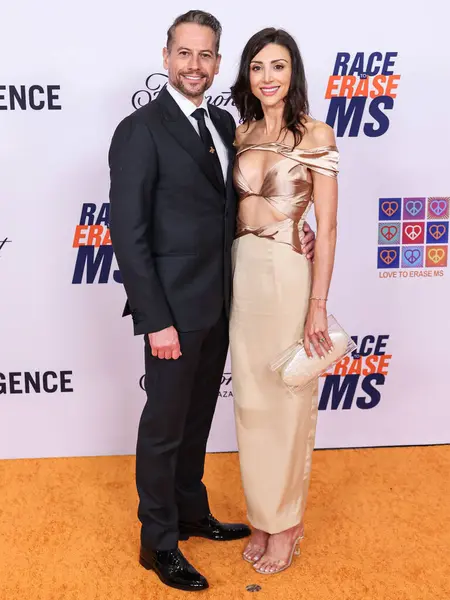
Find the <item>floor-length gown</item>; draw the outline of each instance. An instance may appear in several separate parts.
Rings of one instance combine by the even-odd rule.
[[[278,374],[271,371],[269,365],[277,355],[302,337],[311,290],[311,264],[301,252],[300,245],[304,221],[313,201],[313,185],[310,170],[331,177],[337,177],[338,151],[335,146],[301,149],[273,142],[239,146],[233,176],[239,196],[240,211],[250,197],[260,222],[248,226],[238,217],[237,235],[233,245],[233,294],[230,329],[230,342],[236,425],[242,476],[250,524],[269,533],[279,533],[301,522],[304,511],[309,483],[318,409],[317,383],[294,395],[283,385]],[[252,165],[261,158],[260,152],[272,154],[260,189],[252,189]]]

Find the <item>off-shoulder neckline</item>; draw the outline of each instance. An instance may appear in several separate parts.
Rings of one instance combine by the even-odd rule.
[[[253,143],[253,144],[246,143],[240,144],[234,144],[238,150],[246,148],[247,149],[254,147],[267,146],[274,146],[272,145],[288,148],[292,151],[307,152],[316,152],[320,150],[334,150],[338,151],[337,145],[327,145],[319,146],[312,148],[306,148],[296,147],[292,149],[291,145],[284,144],[279,142],[273,142],[264,142],[257,144]]]

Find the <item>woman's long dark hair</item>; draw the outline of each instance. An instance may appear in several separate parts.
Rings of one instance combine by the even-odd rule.
[[[264,118],[261,103],[251,92],[250,79],[250,63],[259,52],[268,44],[276,44],[284,47],[289,51],[292,64],[292,73],[289,91],[285,99],[284,118],[285,128],[293,133],[296,146],[300,143],[305,132],[305,128],[302,119],[309,114],[309,105],[307,95],[307,85],[303,62],[299,49],[294,39],[284,30],[272,28],[266,28],[253,35],[247,43],[242,54],[238,74],[235,82],[231,89],[232,98],[240,114],[241,122],[246,123]]]

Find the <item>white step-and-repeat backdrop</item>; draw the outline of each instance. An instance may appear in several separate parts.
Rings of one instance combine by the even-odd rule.
[[[319,12],[310,2],[203,2],[197,7],[180,0],[164,3],[133,0],[129,2],[30,0],[3,5],[0,49],[0,458],[134,453],[138,419],[144,402],[142,338],[133,338],[131,321],[120,317],[125,297],[108,234],[108,148],[115,125],[127,114],[156,96],[166,79],[160,58],[171,20],[192,7],[213,12],[223,24],[222,69],[209,93],[212,102],[236,114],[229,93],[242,47],[251,35],[265,26],[285,27],[298,40],[306,66],[313,116],[334,126],[341,154],[339,240],[329,308],[354,337],[359,351],[321,381],[318,448],[442,443],[450,441],[449,341],[450,337],[448,247],[450,181],[449,172],[449,50],[445,0],[423,4],[322,0]],[[209,444],[209,451],[235,450],[232,377],[227,365]]]

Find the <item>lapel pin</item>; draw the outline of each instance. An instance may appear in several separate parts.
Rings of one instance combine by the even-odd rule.
[[[209,150],[210,153],[213,154],[215,153],[215,149],[211,146]]]

